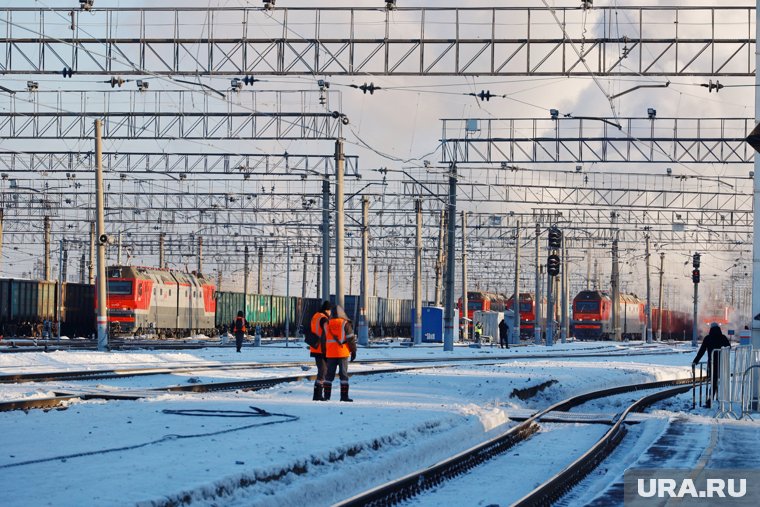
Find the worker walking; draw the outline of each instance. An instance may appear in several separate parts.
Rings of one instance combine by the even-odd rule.
[[[478,321],[475,325],[474,330],[475,342],[477,343],[481,343],[483,328],[482,324]]]
[[[327,368],[324,383],[324,400],[329,400],[331,396],[332,385],[337,369],[339,374],[341,392],[340,401],[347,402],[353,402],[349,395],[348,359],[355,360],[356,356],[356,340],[351,322],[340,306],[335,306],[332,310],[332,318],[328,321],[325,352]]]
[[[327,329],[331,307],[330,301],[324,301],[319,311],[315,312],[311,320],[310,327],[307,331],[305,338],[309,346],[310,356],[314,358],[317,369],[317,377],[314,384],[314,388],[313,401],[324,401],[324,384],[326,369],[326,360],[325,356]]]
[[[704,338],[701,346],[692,363],[697,364],[705,353],[707,353],[707,369],[708,375],[712,380],[712,394],[710,398],[715,398],[716,394],[720,365],[711,365],[712,359],[713,351],[725,347],[730,347],[730,343],[728,339],[722,332],[718,323],[712,322],[710,328],[709,332]],[[710,408],[711,404],[711,400],[707,399],[707,407]]]
[[[247,330],[247,326],[248,324],[245,318],[243,310],[239,311],[235,320],[232,327],[234,331],[236,342],[236,349],[238,353],[240,353],[243,342],[244,337]]]

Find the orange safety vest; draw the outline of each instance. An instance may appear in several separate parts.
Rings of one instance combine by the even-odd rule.
[[[236,317],[235,324],[233,328],[233,332],[238,332],[237,329],[240,328],[240,330],[244,333],[247,331],[246,326],[245,319],[242,317]],[[239,327],[238,325],[238,321],[241,321]]]
[[[325,313],[321,312],[317,312],[313,315],[310,326],[312,333],[321,338],[323,334],[323,331],[320,326],[320,322],[324,319],[330,320],[329,318]],[[321,343],[321,339],[316,347],[309,347],[311,353],[323,354]]]
[[[326,352],[325,356],[328,358],[340,358],[349,357],[350,353],[345,334],[345,325],[348,321],[346,319],[338,318],[329,319],[327,330],[326,345]]]

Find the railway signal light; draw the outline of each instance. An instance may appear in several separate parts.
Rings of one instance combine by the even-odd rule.
[[[697,271],[700,267],[700,257],[701,257],[699,253],[694,253],[693,256],[693,266]]]
[[[698,284],[700,281],[700,273],[699,269],[694,269],[692,272],[692,280],[694,284]]]
[[[551,227],[548,232],[548,241],[550,249],[557,249],[561,248],[562,240],[562,234],[561,230],[556,227]]]
[[[559,275],[560,271],[560,259],[559,255],[552,254],[548,256],[547,263],[547,271],[550,276],[555,276]]]

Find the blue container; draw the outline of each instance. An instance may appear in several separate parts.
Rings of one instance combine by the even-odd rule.
[[[443,308],[439,307],[422,307],[422,342],[431,343],[443,343],[444,329],[444,319]],[[415,310],[413,307],[410,313],[411,319],[412,335],[414,326],[415,314]]]

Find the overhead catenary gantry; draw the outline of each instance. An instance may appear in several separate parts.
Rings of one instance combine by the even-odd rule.
[[[381,7],[283,8],[232,7],[202,8],[175,7],[66,9],[17,7],[0,10],[4,36],[0,44],[0,74],[106,75],[242,76],[249,75],[341,75],[606,76],[751,76],[754,72],[754,7],[632,6],[597,6],[584,10],[580,5],[572,7],[399,7],[389,12]]]
[[[566,117],[558,112],[552,116],[548,110],[546,118],[472,119],[443,119],[442,146],[442,163],[486,163],[501,164],[542,163],[581,163],[702,164],[751,164],[754,159],[754,151],[745,140],[756,124],[754,118],[662,118],[655,115],[646,117]]]
[[[712,177],[680,172],[673,174],[623,173],[516,168],[459,165],[458,194],[468,201],[479,203],[501,203],[595,207],[626,208],[679,211],[704,211],[721,212],[725,214],[752,212],[752,179],[735,177]],[[414,195],[424,188],[441,196],[447,186],[444,181],[427,176],[403,181],[405,195]]]
[[[112,152],[104,151],[103,162],[107,172],[131,174],[166,174],[182,177],[198,175],[289,176],[301,174],[311,178],[315,173],[335,174],[334,155],[291,154],[286,152],[279,154],[257,153],[220,153],[206,152],[186,153],[150,152],[144,151]],[[45,152],[36,150],[29,152],[0,152],[0,171],[19,173],[68,173],[66,178],[77,178],[77,171],[92,171],[94,154],[90,152],[58,151]],[[358,156],[346,155],[346,173],[354,175],[359,175]]]

